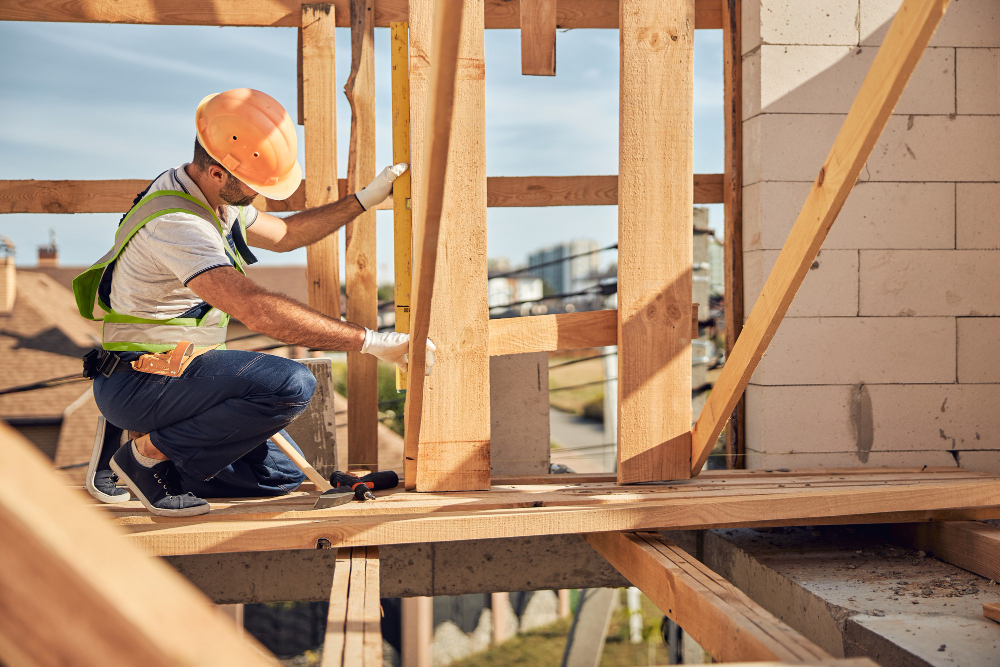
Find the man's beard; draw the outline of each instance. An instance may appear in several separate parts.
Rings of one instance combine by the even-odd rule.
[[[227,175],[227,181],[219,193],[219,197],[228,204],[235,206],[249,206],[256,198],[256,193],[249,195],[244,195],[239,186],[239,181],[231,175]]]

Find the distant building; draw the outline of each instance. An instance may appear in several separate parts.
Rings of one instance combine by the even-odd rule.
[[[597,282],[596,277],[600,269],[600,255],[596,251],[599,247],[595,240],[575,240],[540,249],[528,255],[528,266],[532,274],[540,278],[554,293],[559,294],[585,289]],[[593,253],[567,261],[558,261],[584,253]]]

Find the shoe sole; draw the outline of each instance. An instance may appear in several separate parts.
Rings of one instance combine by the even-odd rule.
[[[208,503],[193,507],[181,509],[164,509],[153,506],[143,494],[139,490],[137,485],[123,472],[114,459],[109,463],[112,469],[127,485],[149,512],[155,515],[171,517],[183,517],[196,516],[210,512],[210,506]]]
[[[131,496],[127,490],[120,494],[112,496],[101,491],[94,486],[94,481],[101,452],[103,448],[106,425],[106,421],[102,420],[100,427],[97,432],[91,458],[87,469],[85,481],[85,486],[89,493],[96,499],[104,503],[111,504],[116,504],[131,501]]]

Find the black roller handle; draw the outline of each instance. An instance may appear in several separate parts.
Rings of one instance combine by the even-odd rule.
[[[394,488],[399,485],[398,475],[392,471],[382,471],[367,474],[360,478],[345,472],[336,471],[330,475],[330,484],[335,489],[347,487],[354,491],[356,500],[375,500],[372,490],[381,490]]]

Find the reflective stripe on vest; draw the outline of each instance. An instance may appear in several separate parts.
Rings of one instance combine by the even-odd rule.
[[[180,317],[165,319],[152,319],[135,317],[115,312],[100,296],[100,285],[106,271],[113,270],[113,266],[133,236],[147,223],[163,215],[176,212],[190,213],[213,225],[220,234],[225,251],[240,272],[245,273],[240,257],[229,245],[221,222],[209,207],[189,194],[180,191],[162,190],[150,194],[140,199],[124,217],[116,233],[114,246],[96,263],[74,279],[73,288],[80,314],[87,319],[103,320],[103,347],[108,350],[161,352],[171,350],[181,341],[190,341],[200,348],[225,343],[229,315],[212,307],[202,318]],[[102,317],[93,317],[95,301],[107,313]],[[239,218],[240,231],[246,234],[242,207]]]

